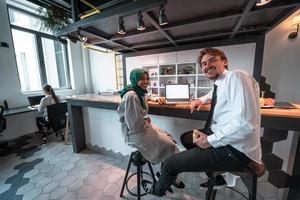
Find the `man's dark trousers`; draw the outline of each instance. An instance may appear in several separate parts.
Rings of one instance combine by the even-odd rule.
[[[212,172],[233,171],[237,171],[245,169],[251,161],[247,156],[229,145],[221,147],[215,148],[211,147],[203,149],[192,143],[192,131],[184,133],[181,138],[183,144],[187,149],[187,150],[173,155],[166,159],[164,163],[163,167],[161,171],[161,175],[157,183],[154,184],[153,189],[153,193],[158,196],[162,196],[172,184],[178,174],[184,172]],[[206,134],[210,135],[211,131],[206,131]]]

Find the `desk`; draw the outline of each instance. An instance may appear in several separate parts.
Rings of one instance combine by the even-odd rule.
[[[27,106],[23,106],[23,107],[12,108],[8,110],[4,111],[3,115],[4,117],[14,115],[28,112],[37,111],[37,109],[31,109]]]
[[[300,105],[296,105],[299,109],[282,109],[278,108],[266,109],[261,109],[262,117],[261,125],[264,129],[264,137],[262,138],[263,156],[269,174],[268,178],[268,182],[272,183],[277,188],[289,188],[289,199],[300,199],[298,197],[300,189],[299,179],[300,173],[300,148],[299,139],[298,141],[295,160],[291,167],[293,170],[291,177],[287,172],[281,169],[283,161],[278,157],[274,155],[272,150],[275,142],[282,141],[287,139],[288,131],[293,131],[296,133],[300,133]],[[116,110],[120,101],[120,96],[103,96],[92,94],[87,94],[85,95],[78,95],[67,98],[68,108],[70,119],[71,129],[73,136],[73,146],[74,152],[79,152],[83,150],[86,144],[84,123],[83,116],[82,107],[88,107],[112,110]],[[185,104],[186,105],[160,105],[154,102],[149,102],[149,114],[181,118],[189,119],[206,120],[210,106],[208,105],[203,106],[201,110],[192,114],[190,112],[189,105]]]

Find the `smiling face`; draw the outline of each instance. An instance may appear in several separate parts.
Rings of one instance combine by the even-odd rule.
[[[139,80],[137,84],[138,84],[139,87],[145,90],[146,90],[148,85],[149,85],[149,77],[147,73],[144,73],[140,80]]]
[[[213,55],[208,53],[204,55],[201,60],[201,67],[203,74],[205,74],[207,78],[212,79],[217,79],[223,72],[226,68],[227,64],[227,60],[225,59],[222,60],[220,56],[218,55]]]

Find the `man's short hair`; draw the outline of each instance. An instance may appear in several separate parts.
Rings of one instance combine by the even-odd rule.
[[[221,59],[222,60],[226,60],[228,64],[228,62],[227,58],[223,51],[220,50],[215,48],[204,48],[201,52],[200,50],[200,55],[198,57],[197,61],[200,66],[201,67],[202,67],[201,63],[203,56],[207,54],[215,56],[219,56]],[[225,68],[228,69],[228,65],[226,64]]]

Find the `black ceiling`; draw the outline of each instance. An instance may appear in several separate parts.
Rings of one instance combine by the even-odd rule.
[[[156,48],[178,46],[195,43],[200,43],[210,41],[222,41],[261,35],[265,34],[272,29],[291,14],[300,8],[300,0],[274,0],[270,3],[264,6],[256,7],[256,0],[169,0],[113,0],[109,1],[85,0],[100,8],[101,13],[82,20],[78,19],[78,17],[92,10],[79,0],[28,0],[40,4],[54,4],[63,8],[72,15],[73,9],[73,18],[76,22],[66,27],[62,30],[61,35],[65,35],[70,34],[75,36],[78,30],[88,37],[88,43],[89,43],[124,53],[147,50]],[[165,8],[169,24],[162,26],[158,26],[159,5],[166,2]],[[136,30],[137,12],[142,11],[144,22],[145,20],[146,30],[140,31]],[[117,33],[118,25],[117,15],[124,16],[125,27],[127,32],[124,36]]]

